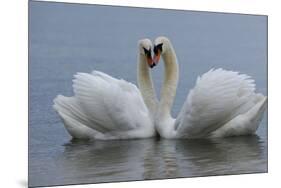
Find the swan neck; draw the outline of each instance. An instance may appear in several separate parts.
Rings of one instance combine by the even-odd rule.
[[[157,99],[156,97],[154,88],[149,67],[147,64],[146,59],[146,58],[143,54],[139,54],[138,70],[137,76],[138,80],[138,86],[140,90],[144,101],[147,107],[152,115],[156,112],[157,104]]]
[[[162,54],[163,62],[164,60],[165,72],[163,85],[161,91],[161,98],[159,108],[159,112],[161,117],[171,117],[170,111],[173,104],[174,98],[176,94],[176,92],[178,81],[178,67],[177,58],[174,50],[172,45],[169,42],[166,44],[167,48],[165,51],[166,52]]]

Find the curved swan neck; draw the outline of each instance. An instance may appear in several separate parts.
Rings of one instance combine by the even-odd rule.
[[[151,77],[150,71],[146,61],[146,57],[142,54],[139,54],[138,61],[138,71],[137,75],[138,81],[138,85],[140,89],[141,93],[143,97],[144,101],[152,115],[156,112],[157,104],[157,100],[153,84]]]
[[[165,45],[166,47],[165,51],[162,55],[163,61],[164,61],[165,71],[164,82],[161,91],[161,99],[160,101],[158,115],[163,118],[167,117],[171,117],[170,113],[173,103],[176,92],[178,81],[178,75],[179,77],[178,69],[177,58],[174,50],[173,47],[169,41],[165,41]]]

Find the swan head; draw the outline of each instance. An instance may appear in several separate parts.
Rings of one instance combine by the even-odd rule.
[[[169,47],[170,46],[170,42],[168,38],[164,36],[159,36],[161,37],[157,37],[154,42],[153,52],[154,52],[153,62],[154,62],[156,66],[158,62],[159,62],[160,58],[161,55],[165,54],[165,53]]]
[[[152,68],[156,65],[155,64],[152,59],[152,50],[153,46],[151,40],[149,39],[142,39],[138,41],[139,52],[140,54],[145,56],[146,58],[147,64],[148,64],[150,68]]]

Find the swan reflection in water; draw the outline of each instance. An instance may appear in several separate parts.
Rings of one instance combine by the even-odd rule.
[[[63,174],[65,182],[70,183],[76,183],[80,182],[87,183],[119,181],[141,180],[146,179],[157,179],[183,177],[229,174],[267,172],[267,145],[258,136],[254,136],[234,137],[215,139],[174,140],[168,140],[155,138],[135,140],[125,140],[103,141],[86,142],[73,140],[65,145],[65,149],[61,156],[57,158],[60,165],[61,174]]]

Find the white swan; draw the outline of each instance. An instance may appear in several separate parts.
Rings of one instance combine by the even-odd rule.
[[[156,129],[161,136],[165,138],[195,138],[218,137],[241,135],[254,134],[262,118],[266,105],[267,98],[261,94],[256,94],[254,81],[249,76],[235,72],[221,69],[211,70],[197,78],[196,85],[190,92],[179,114],[176,119],[171,118],[170,110],[175,96],[178,80],[178,69],[177,58],[173,47],[168,38],[164,37],[159,37],[155,40],[154,47],[154,62],[158,63],[161,55],[165,65],[165,77],[161,93],[161,97],[158,109],[155,118]]]
[[[102,72],[94,71],[90,74],[86,73],[77,73],[73,81],[74,97],[66,97],[59,94],[54,100],[54,108],[62,119],[67,130],[73,138],[86,139],[100,139],[104,140],[113,139],[119,139],[140,138],[151,137],[155,135],[155,130],[153,122],[153,118],[157,103],[150,75],[149,65],[150,67],[154,66],[151,55],[152,43],[149,39],[144,39],[139,41],[138,45],[139,49],[138,62],[138,80],[140,91],[138,89],[135,85],[123,80],[116,79]]]

